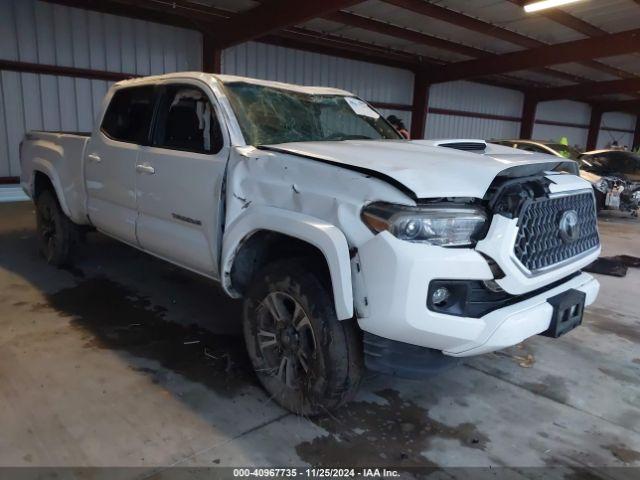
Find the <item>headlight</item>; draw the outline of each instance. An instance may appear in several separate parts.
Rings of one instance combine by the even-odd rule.
[[[442,205],[413,207],[379,202],[368,205],[362,210],[362,219],[367,226],[376,233],[387,230],[399,239],[415,242],[447,247],[473,246],[484,229],[487,221],[486,213],[481,209],[469,207],[451,207]]]

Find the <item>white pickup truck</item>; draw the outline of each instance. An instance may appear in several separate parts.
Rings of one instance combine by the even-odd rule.
[[[79,230],[88,226],[146,252],[220,282],[230,296],[244,299],[243,326],[248,352],[261,383],[281,405],[300,414],[313,415],[341,405],[354,394],[365,368],[417,378],[448,367],[452,359],[503,349],[536,334],[558,337],[581,323],[584,306],[593,302],[600,287],[595,279],[579,270],[597,258],[600,249],[592,187],[578,176],[573,162],[473,140],[404,141],[376,110],[349,92],[204,73],[180,73],[118,82],[109,90],[93,134],[29,132],[21,145],[22,186],[35,202],[42,253],[51,265],[70,263]]]

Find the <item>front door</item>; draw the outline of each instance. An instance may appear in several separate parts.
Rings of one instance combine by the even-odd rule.
[[[85,153],[85,177],[87,193],[87,211],[93,225],[100,230],[131,244],[137,244],[136,235],[136,219],[138,214],[136,202],[135,187],[136,176],[135,169],[141,149],[140,144],[148,143],[149,130],[154,106],[154,86],[142,86],[118,89],[112,96],[102,121],[95,131]]]
[[[228,141],[223,134],[213,102],[198,83],[168,84],[163,87],[153,129],[151,146],[143,148],[136,164],[136,184],[138,209],[137,234],[141,247],[150,252],[204,274],[217,278],[218,256],[220,233],[222,184],[229,153]]]

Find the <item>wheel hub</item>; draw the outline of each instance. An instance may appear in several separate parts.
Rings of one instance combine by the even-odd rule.
[[[290,388],[299,389],[314,376],[313,367],[316,351],[316,341],[312,325],[301,304],[291,296],[283,292],[270,292],[261,303],[259,311],[259,322],[257,334],[257,343],[268,370]]]
[[[295,329],[291,326],[281,330],[279,337],[279,342],[284,351],[296,351],[299,347],[299,335]]]

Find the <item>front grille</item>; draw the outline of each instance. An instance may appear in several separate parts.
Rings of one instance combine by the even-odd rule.
[[[592,192],[586,192],[581,194],[548,198],[543,198],[535,200],[526,205],[520,215],[519,228],[514,248],[516,257],[526,269],[533,273],[556,265],[597,247],[599,243],[595,206]],[[560,221],[563,214],[572,209],[578,214],[579,235],[573,241],[567,241],[561,237]]]

